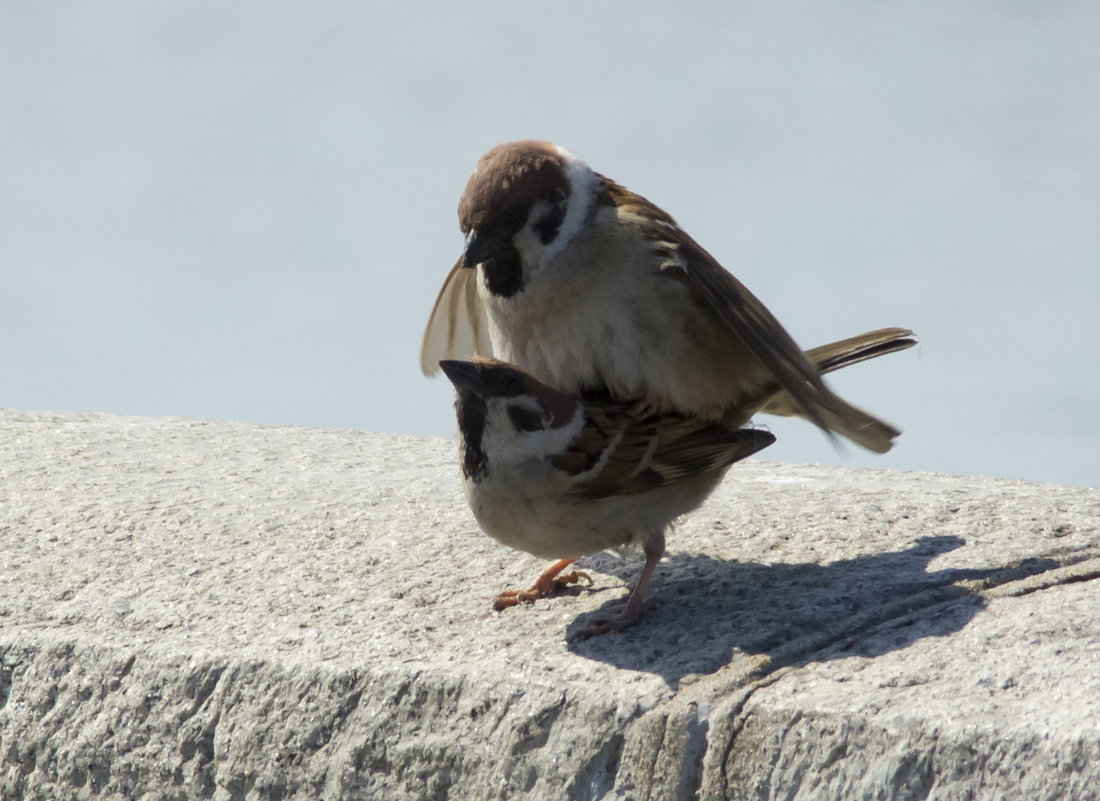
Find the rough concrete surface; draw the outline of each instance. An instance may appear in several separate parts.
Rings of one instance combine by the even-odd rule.
[[[528,583],[544,565],[482,536],[461,498],[453,442],[398,436],[214,422],[7,411],[0,418],[0,798],[297,799],[1096,799],[1100,785],[1100,491],[949,475],[860,471],[751,461],[735,466],[713,498],[675,531],[653,585],[654,607],[634,630],[589,640],[574,637],[585,622],[622,604],[642,559],[605,553],[582,561],[595,583],[528,607],[494,613],[490,601],[500,589]]]

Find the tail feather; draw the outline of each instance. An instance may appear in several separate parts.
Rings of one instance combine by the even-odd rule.
[[[909,348],[918,343],[911,330],[900,328],[884,328],[815,348],[806,352],[806,356],[823,374],[870,359]],[[842,400],[838,407],[818,410],[827,429],[841,435],[874,452],[883,453],[889,450],[900,431],[889,424]],[[807,417],[806,413],[789,392],[777,391],[762,403],[760,411],[775,415]]]
[[[906,349],[916,345],[917,341],[911,330],[900,328],[885,328],[828,344],[806,351],[806,356],[823,374],[867,360]]]

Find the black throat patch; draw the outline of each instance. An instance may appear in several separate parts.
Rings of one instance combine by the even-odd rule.
[[[517,250],[510,245],[504,248],[482,264],[486,286],[495,296],[509,298],[524,289],[524,279],[521,259]]]

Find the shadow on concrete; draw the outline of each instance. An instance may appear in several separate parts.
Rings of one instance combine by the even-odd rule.
[[[904,648],[923,637],[948,635],[963,628],[983,605],[982,597],[958,583],[965,581],[998,584],[997,575],[1011,573],[1011,580],[1057,567],[1053,560],[1037,559],[1010,569],[949,569],[927,572],[931,559],[962,546],[966,541],[953,535],[922,538],[903,551],[873,554],[829,564],[767,564],[717,560],[707,556],[670,553],[661,563],[651,593],[654,602],[642,620],[629,630],[584,640],[577,636],[593,619],[615,615],[626,601],[621,595],[570,623],[566,632],[571,652],[622,668],[659,674],[674,688],[687,675],[713,673],[741,654],[770,656],[769,671],[788,665],[854,655],[875,656]],[[640,560],[619,560],[607,554],[586,561],[594,568],[620,576],[632,584],[640,567]]]

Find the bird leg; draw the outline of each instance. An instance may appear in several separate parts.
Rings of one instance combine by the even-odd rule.
[[[531,603],[540,598],[564,590],[571,584],[576,584],[582,579],[591,584],[592,580],[587,573],[575,570],[562,574],[563,570],[575,561],[574,559],[561,559],[554,563],[540,574],[531,587],[526,590],[509,590],[501,593],[494,602],[494,610],[500,611],[508,607],[517,605],[521,603]]]
[[[621,631],[635,624],[640,618],[644,610],[647,590],[657,565],[663,554],[665,546],[663,534],[649,536],[644,545],[645,563],[635,586],[623,611],[618,616],[597,618],[578,633],[578,639],[584,639],[614,631]]]

